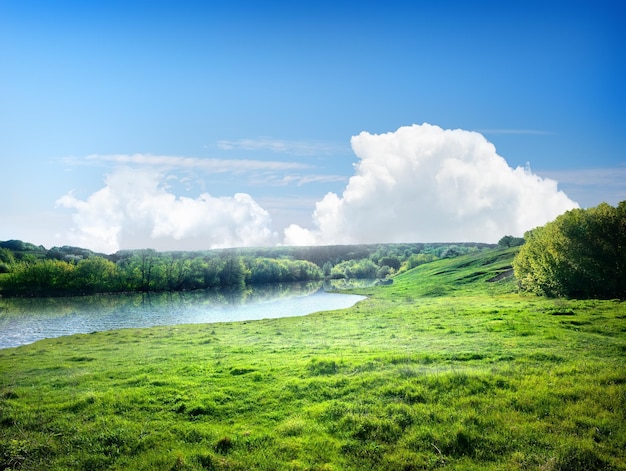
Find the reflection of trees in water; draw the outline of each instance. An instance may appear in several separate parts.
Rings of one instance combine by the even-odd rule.
[[[245,288],[235,287],[228,288],[173,292],[114,294],[107,294],[72,297],[28,298],[0,298],[0,319],[5,318],[36,313],[52,317],[61,317],[80,312],[97,312],[102,315],[129,311],[163,309],[181,310],[186,308],[211,307],[224,307],[270,301],[283,298],[306,296],[319,291],[322,286],[322,282],[304,282],[300,283],[284,283],[250,286]]]
[[[324,281],[323,288],[328,291],[338,290],[342,290],[356,288],[362,288],[372,286],[379,280],[375,279],[360,279],[352,278],[350,279],[330,279]]]

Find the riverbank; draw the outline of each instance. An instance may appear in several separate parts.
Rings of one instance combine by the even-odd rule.
[[[359,292],[369,297],[352,308],[300,317],[247,322],[132,329],[45,340],[32,345],[0,351],[0,464],[15,469],[284,469],[503,469],[587,470],[626,469],[626,312],[624,303],[613,301],[571,301],[517,296],[510,281],[485,282],[505,270],[511,255],[501,251],[499,256],[478,255],[424,265],[395,279],[394,285],[365,288]]]
[[[201,290],[185,292],[108,294],[73,297],[35,298],[0,298],[0,349],[28,344],[39,340],[80,333],[89,333],[128,328],[141,328],[163,325],[196,324],[235,321],[248,321],[269,318],[300,316],[319,311],[346,308],[361,300],[361,296],[344,294],[328,293],[322,282],[288,283],[252,286],[244,290],[223,289]]]

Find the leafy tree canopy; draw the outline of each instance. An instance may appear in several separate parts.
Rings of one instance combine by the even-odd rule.
[[[525,242],[524,238],[515,237],[510,235],[507,235],[503,237],[498,241],[498,246],[506,248],[513,247],[522,246]]]
[[[565,213],[546,225],[532,230],[525,234],[526,243],[521,248],[513,263],[515,274],[524,290],[542,295],[578,298],[626,298],[626,201],[622,201],[616,208],[604,202],[596,207],[588,209],[575,209]]]

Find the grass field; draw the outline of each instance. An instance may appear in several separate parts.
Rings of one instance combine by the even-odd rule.
[[[496,250],[423,265],[396,278],[394,284],[359,290],[369,298],[350,309],[276,320],[114,331],[46,340],[20,348],[0,350],[0,469],[264,470],[409,470],[432,469],[471,470],[626,470],[626,303],[618,301],[548,299],[515,294],[515,282],[510,278],[487,282],[508,269],[515,250]]]

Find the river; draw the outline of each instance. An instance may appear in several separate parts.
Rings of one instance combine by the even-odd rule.
[[[8,348],[28,344],[42,339],[74,334],[128,328],[140,328],[167,325],[239,321],[307,315],[314,312],[347,308],[362,300],[363,296],[326,292],[320,283],[290,283],[250,287],[244,291],[222,290],[207,290],[187,292],[122,294],[55,298],[0,298],[0,348]]]

